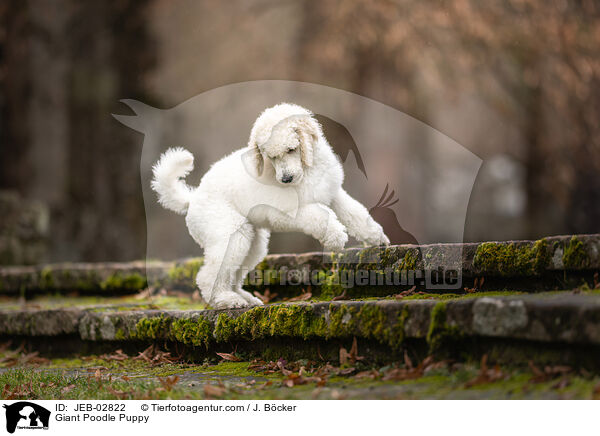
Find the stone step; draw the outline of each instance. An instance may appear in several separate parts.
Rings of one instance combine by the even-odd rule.
[[[552,349],[558,361],[575,349],[582,350],[586,356],[597,360],[600,350],[600,296],[595,290],[585,293],[552,292],[504,297],[464,297],[447,300],[408,300],[342,301],[307,303],[288,303],[272,304],[247,310],[124,310],[68,308],[49,310],[4,310],[0,312],[0,338],[35,340],[56,345],[54,351],[60,351],[59,339],[67,339],[71,346],[87,343],[125,345],[157,342],[174,345],[178,350],[192,348],[199,359],[216,348],[252,350],[254,345],[267,344],[271,353],[285,355],[286,348],[318,350],[318,343],[325,346],[357,338],[360,344],[368,344],[384,360],[391,359],[407,346],[416,344],[430,354],[445,350],[465,352],[503,342],[502,350],[507,350],[506,344],[524,346],[528,351],[520,356],[526,361],[527,352],[535,351],[539,359],[541,349]],[[255,353],[264,357],[264,349]]]
[[[572,288],[586,283],[592,287],[597,285],[600,266],[600,234],[589,235],[559,236],[544,238],[537,241],[516,241],[455,244],[410,245],[347,249],[340,253],[315,253],[270,255],[248,275],[246,288],[253,291],[277,293],[279,298],[292,297],[307,291],[326,300],[345,292],[349,297],[382,297],[416,285],[418,290],[462,293],[465,289],[494,290],[509,288],[531,291]],[[175,289],[191,292],[195,289],[194,278],[203,261],[200,257],[173,262],[143,261],[123,263],[69,263],[44,265],[29,267],[0,267],[0,294],[30,296],[42,293],[69,293],[109,295],[134,293],[147,287]]]

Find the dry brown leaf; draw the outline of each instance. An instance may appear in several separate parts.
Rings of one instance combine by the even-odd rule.
[[[504,378],[504,375],[500,369],[500,368],[497,364],[494,368],[488,369],[487,362],[488,354],[483,354],[480,365],[480,371],[476,377],[468,381],[465,385],[467,387],[471,387],[476,385],[483,384],[491,383]]]
[[[333,301],[347,300],[347,290],[348,289],[344,288],[342,293],[339,295],[332,298],[332,302]]]
[[[271,293],[269,288],[266,288],[263,294],[260,294],[257,290],[252,293],[258,298],[265,304],[269,303],[272,300],[279,294],[275,293]]]
[[[225,360],[230,361],[237,362],[241,361],[241,359],[233,354],[227,353],[216,353],[218,356]]]
[[[217,398],[221,397],[225,394],[226,390],[226,388],[222,386],[218,386],[209,384],[205,384],[203,388],[204,394],[206,397],[213,398]]]
[[[378,377],[380,373],[376,370],[365,370],[367,371],[362,371],[356,374],[354,377],[358,379],[367,378],[374,379]]]
[[[61,393],[63,393],[64,394],[69,392],[75,388],[75,384],[71,384],[67,386],[66,386],[61,389]]]
[[[345,348],[341,347],[339,351],[339,359],[340,365],[344,365],[348,363],[349,358],[349,354]]]
[[[114,360],[115,361],[123,361],[129,359],[129,356],[126,354],[120,349],[119,349],[114,352],[115,353],[101,355],[100,358],[101,358],[108,361]]]
[[[143,360],[147,362],[152,366],[159,365],[165,363],[173,363],[181,359],[178,357],[172,357],[170,352],[161,351],[155,344],[151,345],[142,352],[140,352],[137,356],[132,359],[137,360]]]
[[[176,376],[168,377],[164,378],[158,377],[158,379],[162,386],[166,391],[170,391],[179,380],[179,376],[175,375]]]
[[[357,361],[362,360],[365,358],[363,357],[358,355],[358,351],[357,338],[355,337],[354,336],[352,346],[349,353],[349,358],[352,363],[354,363]]]
[[[117,390],[113,388],[109,385],[108,384],[106,388],[108,392],[109,392],[120,399],[124,399],[125,398],[131,394],[131,392],[121,391],[122,390]]]
[[[285,360],[281,359],[279,359],[277,363],[277,366],[280,370],[284,376],[288,376],[292,375],[293,372],[285,368],[286,363],[288,363]]]
[[[417,286],[412,286],[410,289],[403,291],[398,294],[395,294],[393,297],[397,299],[401,299],[405,297],[409,296],[415,293],[416,287]]]
[[[260,385],[256,386],[257,391],[258,390],[262,390],[266,388],[267,387],[271,386],[274,383],[270,380]]]
[[[312,293],[310,292],[305,292],[298,296],[287,299],[285,300],[290,302],[303,301],[310,300],[308,299],[312,298]]]

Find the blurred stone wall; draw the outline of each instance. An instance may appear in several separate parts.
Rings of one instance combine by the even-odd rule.
[[[0,265],[34,264],[43,261],[46,257],[48,249],[49,223],[49,212],[47,207],[39,201],[28,201],[24,199],[15,191],[8,191],[0,190],[0,209],[2,216],[0,223]]]

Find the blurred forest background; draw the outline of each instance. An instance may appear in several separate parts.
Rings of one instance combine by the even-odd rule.
[[[119,99],[134,98],[166,109],[202,92],[231,83],[267,79],[297,80],[335,87],[371,98],[408,114],[444,133],[483,159],[469,205],[464,236],[466,241],[533,238],[554,234],[599,232],[600,220],[600,3],[596,0],[393,0],[318,1],[298,0],[213,1],[209,0],[126,0],[104,1],[48,0],[2,0],[0,11],[0,244],[11,248],[0,254],[0,263],[75,260],[124,260],[145,257],[146,228],[140,176],[141,135],[119,124],[109,114],[124,112]]]

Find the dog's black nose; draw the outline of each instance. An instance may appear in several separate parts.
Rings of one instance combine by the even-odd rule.
[[[284,175],[281,180],[283,184],[284,183],[291,183],[293,179],[293,176],[289,175]]]

